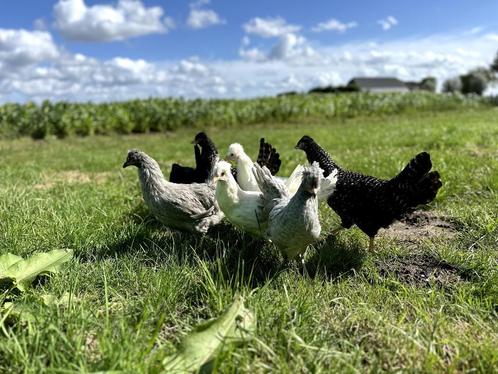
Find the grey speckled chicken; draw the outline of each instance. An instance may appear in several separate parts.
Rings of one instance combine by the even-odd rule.
[[[145,153],[138,150],[129,150],[123,168],[133,165],[137,167],[143,197],[146,204],[154,216],[167,227],[202,233],[206,233],[210,227],[217,224],[222,220],[223,216],[216,203],[214,186],[195,183],[186,185],[171,183],[165,179],[157,162]]]
[[[272,176],[268,169],[255,164],[254,171],[257,183],[263,194],[265,214],[268,214],[268,228],[267,233],[268,237],[281,251],[286,258],[291,259],[303,253],[309,245],[319,238],[321,230],[318,214],[318,193],[332,194],[335,187],[336,177],[334,173],[327,179],[323,179],[323,171],[315,164],[304,169],[301,183],[296,193],[291,197],[286,187]],[[321,189],[322,180],[324,185]]]

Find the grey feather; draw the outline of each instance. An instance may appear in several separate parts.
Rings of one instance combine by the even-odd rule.
[[[304,168],[301,184],[296,194],[290,197],[288,191],[263,168],[255,168],[256,179],[266,201],[266,206],[269,210],[268,215],[268,237],[282,252],[287,258],[291,259],[304,252],[309,245],[319,238],[321,228],[318,216],[318,200],[317,193],[320,187],[320,182],[323,177],[321,169],[315,165]]]
[[[286,186],[274,177],[266,166],[261,167],[258,163],[254,163],[253,171],[257,184],[263,195],[263,202],[265,215],[269,213],[277,203],[281,199],[285,198],[289,198],[289,192]]]
[[[212,226],[217,224],[222,220],[223,216],[216,203],[214,186],[202,183],[184,184],[175,184],[166,180],[157,162],[145,153],[137,150],[130,150],[128,154],[127,160],[123,166],[133,165],[138,167],[138,172],[143,198],[150,211],[160,222],[169,227],[184,230],[205,233]]]

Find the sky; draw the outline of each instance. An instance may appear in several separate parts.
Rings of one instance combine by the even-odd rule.
[[[355,76],[391,76],[406,80],[419,80],[427,76],[435,76],[439,82],[477,67],[489,65],[498,51],[498,0],[361,0],[308,0],[304,1],[274,0],[198,0],[194,1],[144,0],[0,0],[0,103],[50,100],[85,101],[113,101],[139,98],[172,96],[190,98],[240,98],[271,95],[287,91],[304,91],[317,86],[344,84]]]

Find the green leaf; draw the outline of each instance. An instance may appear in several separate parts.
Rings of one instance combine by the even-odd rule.
[[[237,296],[235,300],[230,307],[217,318],[208,321],[198,326],[186,336],[180,345],[176,354],[166,357],[163,362],[165,371],[169,373],[172,372],[191,372],[199,370],[203,365],[211,360],[215,354],[224,344],[231,343],[238,343],[246,341],[254,330],[255,326],[255,319],[250,311],[245,308],[242,297]]]
[[[51,273],[56,273],[59,269],[60,265],[70,260],[73,256],[72,251],[60,250],[53,250],[45,253],[38,253],[25,260],[19,257],[9,253],[0,257],[0,288],[8,288],[13,287],[24,292],[39,275],[45,275]]]
[[[45,306],[49,306],[68,307],[71,301],[73,303],[82,301],[77,296],[73,295],[66,291],[62,296],[58,297],[52,294],[45,294],[40,296],[41,303]]]
[[[36,322],[36,318],[30,309],[30,308],[24,305],[10,302],[5,302],[0,308],[0,324],[4,323],[8,325],[13,325],[17,323],[24,325],[31,323]]]
[[[0,276],[3,274],[5,270],[17,263],[17,262],[22,261],[22,257],[9,253],[0,256]]]

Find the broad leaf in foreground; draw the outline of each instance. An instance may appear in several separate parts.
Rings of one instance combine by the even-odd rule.
[[[14,287],[24,292],[31,284],[37,276],[51,273],[55,273],[59,270],[60,265],[70,260],[73,256],[72,251],[62,250],[53,250],[45,253],[37,253],[25,260],[18,256],[9,253],[5,255],[0,256],[0,289]]]
[[[176,354],[168,357],[163,361],[165,372],[190,372],[199,370],[203,365],[211,360],[216,352],[225,344],[230,343],[239,343],[248,339],[255,327],[255,319],[250,311],[245,308],[242,297],[237,296],[235,300],[231,306],[217,318],[208,321],[200,325],[188,334],[181,343]]]

